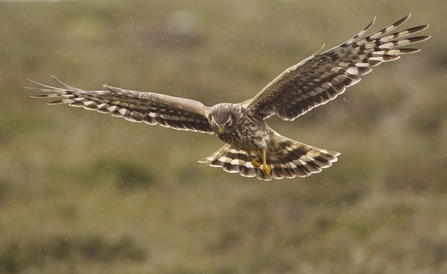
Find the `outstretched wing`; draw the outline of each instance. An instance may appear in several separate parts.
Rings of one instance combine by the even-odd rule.
[[[151,125],[160,124],[161,126],[168,127],[180,130],[187,130],[206,133],[213,133],[213,132],[206,116],[206,112],[208,108],[198,101],[149,92],[141,92],[128,90],[104,85],[105,90],[84,91],[84,90],[70,86],[62,82],[53,76],[53,78],[63,87],[61,88],[44,85],[30,80],[44,88],[27,88],[29,89],[47,93],[31,96],[34,98],[51,98],[56,100],[47,103],[50,105],[67,104],[74,107],[82,107],[88,110],[93,110],[102,113],[110,114],[116,117],[120,117],[132,122],[144,122]]]
[[[244,102],[245,106],[248,110],[259,114],[266,118],[276,113],[282,120],[293,120],[313,108],[326,103],[344,92],[346,88],[359,82],[362,76],[370,72],[372,68],[382,63],[399,59],[400,55],[414,53],[421,50],[414,48],[400,48],[403,46],[427,40],[430,36],[405,37],[427,29],[429,25],[423,25],[392,33],[392,31],[407,21],[411,13],[390,26],[364,38],[360,37],[373,25],[375,19],[356,35],[342,44],[323,53],[319,51],[297,64],[287,69],[270,83],[251,100]]]

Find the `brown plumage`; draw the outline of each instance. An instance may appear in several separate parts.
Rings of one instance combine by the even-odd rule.
[[[372,68],[382,63],[397,60],[402,55],[418,52],[420,49],[401,47],[427,40],[430,36],[409,36],[427,29],[428,25],[419,26],[396,32],[391,32],[407,21],[410,14],[390,26],[364,38],[360,37],[373,25],[374,20],[355,36],[342,44],[322,53],[318,51],[294,66],[288,68],[251,99],[238,104],[223,103],[208,107],[197,101],[155,93],[133,91],[104,85],[105,90],[86,91],[72,87],[54,78],[63,88],[53,87],[34,82],[42,87],[30,89],[48,93],[32,97],[39,98],[53,98],[49,105],[64,104],[110,114],[134,122],[144,122],[152,125],[157,124],[176,129],[215,134],[226,144],[213,154],[199,161],[217,167],[222,167],[225,171],[265,180],[300,177],[305,177],[318,172],[335,162],[339,153],[307,145],[284,137],[274,131],[265,123],[265,119],[276,114],[282,119],[291,121],[315,107],[326,103],[344,92],[346,88],[359,82],[362,76],[370,72]]]

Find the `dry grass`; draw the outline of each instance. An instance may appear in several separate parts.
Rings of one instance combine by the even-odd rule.
[[[447,273],[447,172],[446,166],[447,148],[446,35],[445,12],[447,5],[442,1],[335,1],[325,4],[313,1],[164,1],[73,1],[49,3],[0,2],[1,25],[0,68],[3,99],[0,103],[0,273],[208,273]],[[261,182],[200,165],[195,162],[218,149],[222,143],[215,137],[131,123],[96,113],[65,107],[45,107],[43,101],[32,100],[21,87],[33,85],[26,78],[52,84],[50,74],[84,89],[96,89],[105,84],[199,99],[208,105],[223,101],[237,102],[252,96],[285,68],[308,56],[325,43],[327,48],[337,45],[353,35],[377,15],[376,31],[410,12],[414,13],[407,26],[429,23],[432,39],[420,45],[422,52],[379,67],[339,99],[291,123],[271,119],[270,124],[284,135],[303,142],[342,152],[339,162],[329,169],[305,179]]]

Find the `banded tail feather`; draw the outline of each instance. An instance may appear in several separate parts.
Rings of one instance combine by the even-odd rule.
[[[267,165],[271,172],[267,174],[262,171],[262,167],[253,166],[252,161],[256,156],[227,144],[211,155],[199,161],[199,163],[206,163],[213,167],[222,167],[224,171],[231,173],[238,173],[245,177],[256,177],[261,180],[269,181],[273,179],[277,179],[301,177],[306,177],[312,174],[321,172],[323,168],[331,166],[333,162],[337,161],[337,157],[340,153],[319,148],[301,143],[297,141],[275,134],[275,138],[272,142],[272,151],[267,153]]]

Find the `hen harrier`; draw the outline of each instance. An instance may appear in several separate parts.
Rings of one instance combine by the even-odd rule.
[[[261,180],[265,180],[300,177],[305,177],[318,172],[334,163],[340,153],[304,144],[282,136],[273,130],[265,123],[266,119],[276,114],[283,120],[291,121],[318,106],[332,100],[344,92],[346,88],[359,82],[362,76],[370,72],[372,68],[382,63],[399,59],[400,55],[415,53],[421,49],[401,47],[427,40],[430,36],[407,37],[427,29],[429,25],[423,25],[392,33],[392,31],[407,21],[410,14],[395,23],[367,37],[361,37],[372,25],[375,19],[356,35],[342,44],[324,52],[320,50],[297,64],[287,69],[265,87],[253,98],[237,104],[221,103],[208,107],[198,101],[149,92],[132,91],[106,85],[103,90],[86,91],[68,85],[53,77],[63,88],[59,88],[45,85],[32,81],[42,87],[31,89],[47,93],[31,97],[58,99],[47,104],[51,105],[66,104],[120,117],[132,122],[144,122],[151,125],[159,124],[169,128],[215,134],[226,144],[213,154],[199,161],[215,167],[221,167],[227,172],[240,174],[246,177],[256,177]]]

